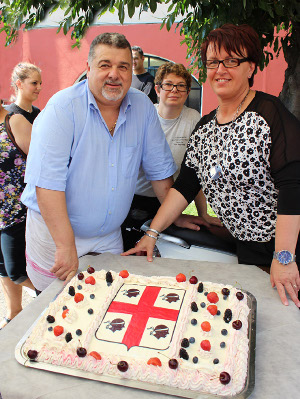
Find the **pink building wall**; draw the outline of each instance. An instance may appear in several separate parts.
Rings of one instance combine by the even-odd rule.
[[[13,68],[19,61],[29,61],[39,66],[42,70],[43,89],[35,105],[42,109],[50,97],[56,92],[73,84],[86,68],[86,62],[90,43],[96,35],[105,32],[118,32],[124,34],[131,44],[141,46],[145,53],[160,57],[189,66],[186,57],[186,45],[180,45],[181,39],[178,30],[172,29],[169,33],[166,29],[160,30],[160,24],[138,24],[132,25],[93,26],[82,41],[81,49],[71,48],[73,42],[70,38],[70,34],[64,37],[63,33],[56,34],[56,28],[49,28],[37,29],[26,32],[20,31],[18,41],[9,47],[4,47],[5,41],[5,33],[0,33],[0,98],[8,100],[13,93],[10,84],[10,76]],[[263,72],[259,71],[255,78],[254,89],[263,91],[278,96],[282,88],[286,66],[282,54],[278,59],[274,59]],[[206,82],[203,86],[203,93],[202,112],[205,114],[217,106],[216,98]]]

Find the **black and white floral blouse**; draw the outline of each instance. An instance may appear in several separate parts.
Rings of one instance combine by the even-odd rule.
[[[217,123],[214,111],[202,118],[192,134],[188,145],[181,172],[173,187],[179,191],[190,202],[202,188],[208,202],[216,214],[235,238],[244,241],[252,241],[263,242],[268,241],[275,236],[275,229],[277,213],[286,214],[300,214],[300,123],[282,104],[276,97],[257,91],[255,97],[244,112],[231,123],[221,125]],[[216,167],[221,171],[220,176],[214,180]]]

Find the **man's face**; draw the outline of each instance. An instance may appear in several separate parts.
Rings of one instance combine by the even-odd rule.
[[[133,70],[134,74],[138,74],[143,73],[144,67],[143,62],[144,64],[144,57],[143,57],[136,51],[132,51],[133,61]]]
[[[97,102],[98,106],[105,105],[115,104],[119,106],[125,96],[131,85],[132,75],[132,61],[131,52],[129,48],[123,49],[117,48],[107,45],[101,44],[95,47],[94,56],[93,60],[87,65],[87,74],[89,87]]]

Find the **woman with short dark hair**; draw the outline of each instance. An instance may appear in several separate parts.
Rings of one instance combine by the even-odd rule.
[[[288,306],[287,292],[295,304],[300,307],[298,296],[300,281],[298,266],[300,262],[300,254],[296,261],[296,254],[300,248],[297,244],[300,226],[300,124],[296,117],[290,113],[276,97],[250,89],[261,55],[260,43],[257,33],[248,25],[235,26],[229,23],[209,33],[201,48],[202,60],[207,69],[207,78],[218,100],[218,108],[200,120],[191,136],[179,176],[151,224],[151,236],[154,230],[161,231],[168,227],[202,188],[208,202],[216,214],[236,240],[239,263],[270,267],[271,285],[276,287],[283,303]],[[128,254],[147,249],[149,261],[155,241],[153,237],[144,236],[136,248],[127,252]]]

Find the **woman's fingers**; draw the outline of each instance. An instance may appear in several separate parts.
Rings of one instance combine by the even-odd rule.
[[[156,241],[154,238],[150,237],[144,236],[137,244],[135,247],[121,254],[122,256],[126,256],[134,254],[136,254],[140,255],[140,253],[147,253],[147,260],[150,262],[154,261],[153,260],[153,252],[155,245]]]
[[[271,266],[270,274],[270,278],[271,284],[273,288],[276,286],[279,295],[282,302],[285,306],[288,306],[288,300],[286,294],[288,294],[297,307],[300,307],[300,302],[298,298],[298,288],[300,285],[300,278],[298,269],[296,263],[294,262],[286,266],[281,265],[274,259]]]

